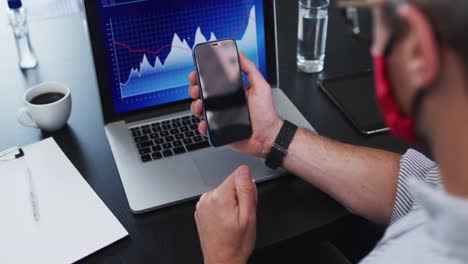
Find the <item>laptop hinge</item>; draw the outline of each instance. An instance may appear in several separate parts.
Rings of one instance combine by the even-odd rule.
[[[127,123],[131,123],[143,120],[157,117],[171,114],[179,112],[186,111],[190,109],[190,102],[188,103],[179,103],[175,105],[164,107],[161,108],[143,112],[126,117],[123,120]]]

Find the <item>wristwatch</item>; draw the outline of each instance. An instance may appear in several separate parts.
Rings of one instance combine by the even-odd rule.
[[[283,126],[282,126],[278,135],[275,141],[272,145],[270,151],[266,157],[265,162],[266,166],[272,169],[276,169],[282,165],[284,157],[285,157],[288,151],[289,146],[296,132],[298,127],[292,123],[287,120],[284,120]]]

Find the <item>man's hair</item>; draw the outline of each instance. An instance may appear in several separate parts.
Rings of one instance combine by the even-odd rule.
[[[431,22],[437,38],[441,45],[449,48],[456,52],[462,59],[465,65],[465,68],[468,69],[468,32],[465,30],[468,30],[468,0],[389,0],[390,5],[397,5],[405,2],[413,4],[419,8],[426,14]],[[395,17],[395,8],[389,8],[387,14],[392,21]]]

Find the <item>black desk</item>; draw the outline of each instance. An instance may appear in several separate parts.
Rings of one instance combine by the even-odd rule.
[[[0,150],[16,145],[20,146],[32,143],[52,135],[68,157],[87,181],[130,233],[130,237],[124,239],[83,260],[82,262],[137,263],[149,262],[158,263],[199,263],[202,259],[195,223],[193,216],[195,201],[137,216],[130,212],[118,173],[104,132],[93,65],[88,42],[80,15],[33,22],[30,26],[33,45],[38,55],[40,64],[37,69],[25,72],[19,71],[12,33],[5,20],[5,16],[0,16],[0,89],[1,93],[0,118],[2,125],[0,132]],[[316,80],[323,77],[353,73],[370,68],[370,59],[366,49],[351,41],[338,13],[333,7],[331,11],[325,72],[318,75],[307,75],[296,71],[295,61],[296,49],[297,1],[278,0],[280,65],[281,87],[304,114],[320,134],[350,143],[377,147],[402,152],[406,147],[387,135],[368,137],[362,136],[349,125],[340,114],[317,89]],[[330,224],[348,214],[346,210],[319,190],[292,176],[288,176],[259,185],[258,234],[256,247],[262,247],[306,233],[327,231]],[[72,92],[73,108],[68,127],[58,133],[46,134],[34,129],[21,126],[16,120],[16,110],[22,106],[22,96],[26,88],[36,83],[50,80],[59,81],[68,85]]]

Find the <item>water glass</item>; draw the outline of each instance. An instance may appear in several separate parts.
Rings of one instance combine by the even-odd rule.
[[[322,71],[324,67],[328,22],[328,12],[329,0],[299,0],[299,13],[298,32],[297,63],[298,69],[307,73],[314,73]]]

